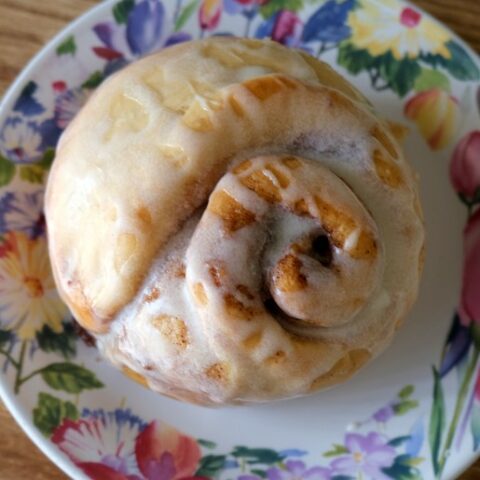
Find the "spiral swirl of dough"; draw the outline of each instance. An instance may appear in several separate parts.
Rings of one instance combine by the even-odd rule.
[[[417,183],[389,126],[378,118],[365,98],[327,65],[305,54],[265,41],[216,38],[174,46],[136,62],[103,83],[62,136],[48,184],[46,206],[52,264],[59,291],[79,322],[96,336],[100,351],[127,374],[161,393],[195,403],[214,404],[258,402],[301,395],[342,382],[386,347],[416,298],[423,261],[424,230]]]

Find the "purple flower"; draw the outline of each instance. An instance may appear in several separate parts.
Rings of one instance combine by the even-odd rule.
[[[224,0],[224,6],[225,10],[228,14],[235,15],[240,13],[247,17],[247,18],[251,18],[255,16],[260,6],[266,4],[269,0]]]
[[[31,238],[35,238],[44,233],[45,225],[45,221],[43,213],[43,191],[39,190],[33,193],[17,192],[19,193],[6,192],[0,199],[0,233],[4,234],[8,231],[20,231],[25,233]]]
[[[126,34],[127,41],[133,54],[140,55],[150,52],[157,48],[162,33],[165,13],[162,3],[156,0],[145,0],[136,4],[128,16]]]
[[[14,111],[21,113],[26,116],[30,116],[39,114],[43,113],[46,109],[33,97],[38,87],[36,83],[30,80],[23,89],[16,101],[13,108]]]
[[[395,414],[394,408],[393,408],[392,404],[388,404],[375,412],[372,417],[375,421],[382,423],[385,423],[391,419]]]
[[[276,467],[267,470],[267,476],[268,480],[302,480],[300,479],[309,480],[330,480],[331,476],[331,472],[329,469],[322,467],[315,467],[307,468],[304,462],[297,460],[290,460],[285,463],[285,469],[281,469]]]
[[[97,24],[92,29],[103,45],[94,47],[93,51],[100,57],[110,62],[119,59],[132,60],[136,57],[152,52],[160,48],[191,39],[190,35],[181,32],[177,32],[166,39],[164,38],[165,20],[165,10],[160,0],[144,0],[137,3],[128,14],[127,20],[125,25],[112,22],[105,22]]]
[[[303,24],[299,17],[293,12],[286,10],[281,10],[265,21],[259,26],[255,35],[258,38],[270,37],[274,40],[285,45],[292,47],[300,47]]]
[[[345,446],[350,452],[332,461],[330,466],[334,475],[349,475],[356,476],[363,474],[370,480],[390,480],[390,477],[383,473],[382,470],[393,465],[396,454],[395,449],[387,443],[387,439],[383,436],[375,432],[371,432],[366,436],[354,433],[347,434],[345,438]]]
[[[0,134],[0,152],[13,162],[18,163],[29,163],[38,160],[41,154],[42,137],[36,123],[23,121],[23,118],[14,117],[7,119]]]
[[[350,35],[350,28],[347,24],[348,14],[355,4],[354,0],[347,0],[343,2],[338,2],[335,0],[329,0],[316,10],[306,23],[303,32],[303,41],[308,42],[317,40],[323,42],[331,42],[336,43],[346,38]]]
[[[55,97],[55,102],[54,119],[58,128],[64,130],[83,105],[85,104],[91,92],[88,90],[81,88],[67,89],[65,82],[55,82],[53,86]]]

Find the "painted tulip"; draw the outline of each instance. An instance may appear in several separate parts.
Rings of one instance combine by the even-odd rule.
[[[463,277],[462,290],[459,310],[459,314],[462,324],[468,325],[474,322],[480,324],[480,210],[479,208],[469,220],[464,231],[464,254]]]
[[[418,93],[406,103],[404,110],[406,117],[415,122],[421,134],[425,139],[432,150],[439,150],[447,146],[453,138],[457,126],[459,115],[459,108],[458,101],[448,93],[438,88],[434,88],[429,90]]]
[[[140,470],[145,477],[150,480],[158,479],[171,480],[176,480],[193,476],[201,456],[200,448],[194,439],[181,434],[172,428],[154,421],[149,424],[140,434],[137,438],[135,449],[138,465]]]
[[[273,40],[289,46],[295,46],[299,44],[302,31],[302,22],[296,14],[287,10],[282,10],[277,15],[271,36]]]
[[[222,0],[203,0],[199,10],[199,15],[200,27],[204,30],[212,30],[216,28],[220,20],[221,15],[222,11]]]
[[[239,4],[247,6],[254,5],[261,5],[265,4],[267,0],[236,0]]]
[[[450,168],[450,175],[452,184],[456,191],[468,198],[472,198],[475,194],[475,192],[480,186],[480,129],[469,133],[462,138],[455,148],[451,161]]]

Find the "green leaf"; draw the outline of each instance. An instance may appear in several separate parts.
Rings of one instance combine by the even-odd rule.
[[[38,397],[37,404],[33,411],[33,420],[35,425],[45,436],[49,437],[53,432],[62,422],[66,418],[73,420],[77,420],[79,416],[76,406],[72,403],[68,401],[63,401],[53,396],[46,393],[39,393]]]
[[[344,445],[338,444],[333,444],[333,448],[322,455],[325,457],[332,457],[349,453],[349,451]]]
[[[420,92],[429,90],[433,88],[439,88],[444,91],[451,92],[451,86],[449,78],[445,74],[438,70],[422,68],[420,74],[416,79],[413,87],[416,92]]]
[[[266,478],[267,476],[267,475],[266,471],[257,469],[251,469],[251,473],[258,476],[262,478]]]
[[[275,450],[260,448],[249,448],[242,446],[238,446],[233,449],[232,456],[238,458],[242,458],[246,460],[250,464],[272,464],[280,462],[283,460],[283,457],[278,454]]]
[[[9,160],[1,155],[0,156],[0,186],[3,186],[9,184],[14,176],[16,167],[14,163]]]
[[[44,177],[44,172],[49,170],[54,159],[55,151],[52,147],[45,150],[45,151],[41,159],[33,164],[27,165],[23,165],[19,166],[19,174],[21,179],[30,183],[39,184],[43,183]]]
[[[406,399],[412,395],[414,391],[415,387],[412,385],[407,385],[401,389],[397,396],[402,399]]]
[[[183,8],[175,23],[174,30],[177,31],[181,29],[189,19],[195,11],[198,5],[199,1],[200,0],[193,0]]]
[[[63,330],[59,333],[54,332],[48,325],[45,325],[41,331],[37,332],[36,338],[38,342],[40,349],[45,352],[51,352],[58,353],[66,359],[72,359],[76,354],[76,344],[77,336],[74,327],[72,323],[63,323]]]
[[[407,436],[402,436],[396,437],[392,439],[388,442],[388,445],[390,445],[394,447],[397,447],[401,445],[410,439],[412,437],[409,435],[405,435]]]
[[[390,467],[382,469],[382,472],[393,479],[398,480],[424,480],[420,472],[417,468],[407,465],[400,460],[400,459],[406,455],[402,455],[396,458],[394,464]]]
[[[402,462],[406,465],[415,467],[421,464],[425,461],[425,459],[421,457],[411,457],[407,455],[403,455],[406,457]]]
[[[393,405],[393,409],[396,415],[403,415],[410,411],[411,410],[418,407],[418,401],[416,400],[404,400],[400,402]]]
[[[70,36],[65,40],[57,47],[56,51],[57,55],[62,55],[69,54],[74,55],[77,49],[75,41],[73,36]]]
[[[294,12],[301,10],[303,7],[303,0],[270,0],[263,5],[260,9],[261,15],[266,19],[272,16],[276,13],[281,10],[288,10]]]
[[[44,153],[41,159],[36,164],[38,165],[45,170],[49,170],[53,162],[55,155],[55,150],[52,148],[47,148],[44,152]]]
[[[122,0],[116,4],[113,8],[112,12],[116,22],[119,24],[123,24],[127,22],[128,16],[130,12],[133,8],[135,4],[134,0]]]
[[[462,81],[477,80],[480,78],[480,72],[478,67],[464,48],[459,44],[452,40],[445,44],[451,54],[451,58],[446,61],[445,64],[446,69],[457,79]]]
[[[104,386],[97,378],[94,373],[87,369],[78,365],[68,362],[62,362],[60,363],[53,363],[42,369],[41,374],[44,381],[52,388],[56,390],[62,390],[74,394],[80,393],[81,391],[86,390],[100,388]]]
[[[39,184],[43,183],[44,169],[40,165],[36,164],[29,165],[20,165],[19,170],[20,178],[25,181],[31,183],[35,184]]]
[[[105,78],[102,72],[98,71],[93,72],[90,76],[81,86],[86,89],[93,89],[100,85],[100,84],[104,79]]]
[[[362,71],[367,70],[372,67],[375,59],[369,54],[367,50],[361,49],[356,49],[350,42],[342,42],[339,47],[337,61],[337,63],[345,68],[350,74],[357,75]]]
[[[433,367],[434,382],[433,393],[433,401],[431,411],[429,426],[429,441],[431,452],[433,468],[436,476],[439,472],[439,457],[443,434],[445,427],[445,404],[443,390],[440,376],[437,370]]]
[[[417,61],[413,59],[405,58],[399,61],[389,52],[376,58],[375,61],[380,75],[389,87],[390,88],[401,97],[405,96],[412,89],[417,78],[421,72],[421,68]]]
[[[226,455],[208,455],[201,458],[199,463],[199,467],[194,476],[214,477],[220,470],[222,470],[225,463]]]
[[[217,444],[215,442],[203,439],[199,439],[198,438],[197,443],[206,448],[212,449],[216,448]]]
[[[12,332],[11,332],[7,330],[0,330],[0,348],[11,340],[13,336]]]

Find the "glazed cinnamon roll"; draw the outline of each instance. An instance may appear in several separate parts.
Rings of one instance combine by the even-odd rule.
[[[48,184],[46,206],[51,260],[59,292],[81,325],[94,335],[103,354],[132,378],[165,395],[200,404],[225,404],[259,402],[302,395],[342,382],[386,348],[416,298],[423,261],[424,229],[416,179],[390,127],[377,116],[366,98],[326,64],[301,51],[290,50],[270,41],[215,38],[174,46],[132,64],[103,83],[63,134]]]

